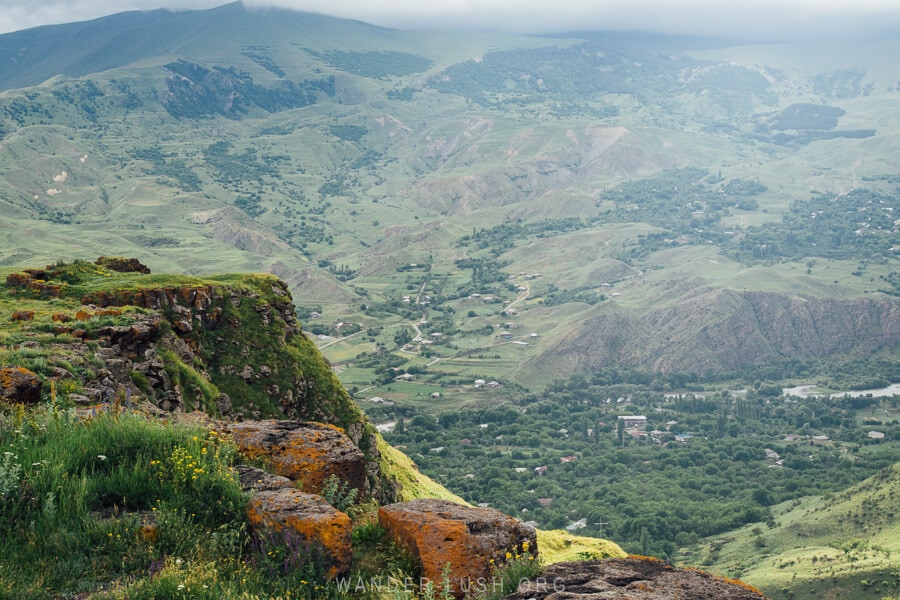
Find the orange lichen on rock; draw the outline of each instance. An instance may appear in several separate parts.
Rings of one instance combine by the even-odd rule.
[[[348,515],[333,508],[321,497],[290,488],[283,488],[258,492],[248,503],[248,518],[251,528],[259,535],[264,535],[268,532],[291,535],[305,545],[320,553],[325,560],[328,576],[333,578],[348,571],[352,560],[351,536],[352,526]],[[280,536],[272,536],[277,540]]]
[[[764,596],[763,592],[757,588],[740,580],[712,574],[699,568],[687,566],[683,569],[695,572],[704,576],[712,578],[723,582],[727,584],[737,586],[760,595],[760,596]]]
[[[35,313],[33,310],[17,310],[12,313],[11,318],[12,321],[33,321]]]
[[[0,368],[0,399],[13,403],[34,404],[40,401],[42,382],[36,374],[22,367]]]
[[[6,282],[8,286],[15,287],[23,287],[28,285],[32,281],[32,277],[27,273],[10,273],[7,277]]]
[[[432,499],[420,499],[381,507],[378,514],[379,524],[386,529],[390,538],[409,551],[421,561],[423,576],[441,588],[444,568],[449,564],[449,581],[452,593],[461,598],[464,591],[488,582],[492,576],[492,566],[505,562],[508,551],[537,553],[536,530],[523,522],[493,509],[471,507],[444,500]]]
[[[311,493],[318,493],[327,479],[333,475],[350,487],[355,488],[362,494],[368,491],[365,456],[341,429],[331,425],[293,421],[268,420],[264,421],[248,421],[231,425],[229,429],[240,452],[250,458],[265,457],[271,472],[301,483],[304,491]]]

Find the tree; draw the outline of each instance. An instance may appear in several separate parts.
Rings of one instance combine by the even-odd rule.
[[[403,327],[396,333],[394,337],[394,341],[398,348],[401,348],[412,340],[413,338],[409,328]]]
[[[619,443],[623,448],[625,445],[625,423],[623,418],[619,418],[617,424],[617,434]]]
[[[647,527],[641,527],[640,535],[641,555],[648,556],[650,552],[650,535]]]
[[[723,410],[719,412],[717,416],[716,423],[716,430],[717,438],[721,439],[726,436],[727,416]]]

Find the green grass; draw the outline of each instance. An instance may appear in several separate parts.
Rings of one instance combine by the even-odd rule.
[[[214,430],[158,420],[133,412],[81,416],[49,406],[30,410],[20,408],[0,411],[0,576],[0,598],[50,599],[76,595],[97,600],[163,598],[329,598],[337,600],[384,597],[374,589],[360,595],[344,583],[326,581],[320,558],[283,539],[250,533],[245,514],[248,495],[242,493],[232,466],[238,458],[235,446]],[[354,566],[346,581],[391,577],[417,579],[418,567],[413,558],[390,541],[375,520],[373,502],[348,507],[355,520],[352,538]],[[401,485],[402,498],[434,497],[462,501],[419,472],[407,457],[377,438],[385,474]],[[348,501],[347,495],[337,489],[331,499]]]
[[[3,530],[0,592],[11,597],[54,597],[64,593],[96,592],[103,588],[125,586],[132,576],[147,577],[154,563],[177,556],[189,562],[219,561],[244,543],[244,498],[230,469],[236,455],[234,447],[219,440],[219,436],[199,428],[170,426],[129,412],[121,415],[102,413],[82,421],[71,412],[52,410],[14,411],[1,414],[0,444],[22,468],[21,479],[0,507],[0,526]]]
[[[768,597],[778,600],[793,598],[844,598],[854,600],[880,599],[900,595],[900,583],[896,571],[896,557],[900,549],[900,525],[896,513],[897,499],[900,495],[900,466],[896,465],[843,492],[822,497],[809,497],[773,507],[774,527],[757,524],[705,541],[699,550],[679,557],[682,562],[700,564],[712,571],[739,578],[763,590]]]

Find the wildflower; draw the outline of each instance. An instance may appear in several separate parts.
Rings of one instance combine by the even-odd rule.
[[[184,584],[179,584],[177,588],[179,590],[181,590],[185,588]]]
[[[181,558],[176,558],[175,563],[177,565],[181,565],[183,561],[182,560]]]
[[[107,458],[107,456],[102,454],[101,454],[96,457],[102,461],[105,461]]]

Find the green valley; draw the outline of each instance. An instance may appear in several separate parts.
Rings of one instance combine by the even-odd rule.
[[[191,403],[173,409],[218,412],[217,395],[229,395],[232,414],[247,418],[321,414],[325,396],[340,400],[329,421],[367,431],[366,451],[376,451],[374,426],[452,494],[550,527],[609,537],[631,552],[656,555],[746,579],[774,598],[819,598],[821,581],[873,600],[897,594],[892,513],[878,524],[881,537],[860,545],[879,489],[892,489],[898,440],[897,396],[852,398],[831,395],[900,383],[900,175],[900,89],[900,39],[769,43],[597,32],[547,36],[389,29],[322,15],[232,4],[206,10],[136,12],[0,35],[0,264],[10,286],[1,296],[0,356],[12,365],[22,361],[45,378],[61,365],[38,347],[55,335],[53,314],[84,309],[97,318],[84,328],[122,327],[131,315],[93,314],[118,305],[98,291],[111,289],[230,286],[275,304],[289,289],[301,332],[287,353],[266,346],[285,332],[270,324],[200,365],[171,354],[161,358]],[[247,394],[245,360],[249,349],[276,372],[268,395]],[[285,393],[309,372],[328,385],[307,387],[303,411],[285,414]],[[155,275],[109,273],[96,256],[134,256]],[[32,301],[50,302],[36,310],[37,332],[8,316]],[[257,322],[252,308],[220,307],[231,324]],[[617,430],[623,416],[647,416],[643,436]],[[91,369],[91,355],[68,359],[79,378]],[[782,388],[813,386],[816,396],[782,397]],[[847,533],[825,525],[853,514]],[[202,330],[192,335],[207,348],[217,343]],[[808,532],[821,516],[822,534]]]

